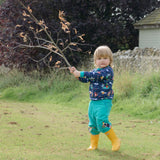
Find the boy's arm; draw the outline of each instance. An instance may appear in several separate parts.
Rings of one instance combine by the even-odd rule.
[[[84,76],[84,72],[82,70],[80,73],[79,81],[84,82],[82,83],[87,83],[91,80],[89,78],[85,77]]]
[[[71,67],[70,69],[69,67],[70,73],[71,73],[80,81],[86,83],[90,80],[89,79],[85,77],[84,76],[83,72],[84,73],[83,71],[78,71],[75,67]]]
[[[83,76],[87,78],[88,80],[89,78],[92,82],[95,81],[99,80],[97,81],[101,80],[99,81],[106,79],[112,79],[113,77],[113,73],[112,69],[107,69],[103,70],[97,71],[92,72],[94,71],[88,72],[83,72]]]
[[[97,81],[102,81],[107,79],[112,81],[113,79],[113,72],[112,68],[109,68],[101,70],[97,71],[99,70],[94,70],[89,72],[83,71],[78,71],[75,67],[71,67],[70,70],[71,73],[82,82],[86,83],[90,81],[92,81],[93,82],[99,80]]]

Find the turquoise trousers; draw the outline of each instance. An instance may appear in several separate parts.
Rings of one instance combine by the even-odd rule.
[[[112,100],[106,99],[104,100],[99,100],[93,101],[91,100],[89,104],[88,112],[89,120],[89,130],[92,135],[96,135],[100,133],[100,132],[104,133],[110,130],[111,126],[111,123],[110,123],[108,118],[111,110],[112,104]]]

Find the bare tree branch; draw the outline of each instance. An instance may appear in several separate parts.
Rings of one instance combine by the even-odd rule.
[[[35,45],[37,46],[33,45],[30,45],[20,44],[17,46],[13,48],[15,48],[19,47],[24,48],[40,48],[51,51],[52,54],[52,52],[58,55],[63,58],[64,58],[63,55],[62,55],[54,50],[50,49],[52,48],[47,48],[47,47],[40,45]]]
[[[38,25],[40,26],[41,30],[40,30],[37,32],[34,31],[32,27],[30,27],[34,35],[34,38],[37,39],[37,44],[39,45],[33,45],[33,44],[30,38],[30,42],[32,43],[32,45],[28,44],[29,45],[23,44],[19,44],[18,47],[36,48],[41,48],[47,50],[48,50],[52,53],[56,54],[64,59],[64,60],[69,67],[71,67],[71,66],[64,54],[64,51],[69,48],[69,46],[70,44],[65,47],[66,48],[60,49],[57,42],[56,44],[55,42],[51,36],[51,35],[48,30],[48,28],[45,23],[44,20],[40,20],[40,21],[34,16],[30,7],[29,6],[27,7],[19,0],[18,0],[19,2],[27,12],[27,14],[24,10],[23,15],[24,16],[29,18]],[[63,14],[60,10],[59,14],[61,22],[63,29],[67,28],[68,30],[68,26],[69,22],[67,22],[63,17],[62,18]],[[41,31],[44,31],[46,34],[49,40],[43,39],[45,38],[38,37],[38,33]],[[28,37],[27,38],[27,34],[22,33],[21,36],[25,42]],[[43,59],[44,59],[48,56],[44,56],[40,61]],[[43,42],[41,45],[40,41],[44,41]],[[68,32],[70,32],[69,30]]]

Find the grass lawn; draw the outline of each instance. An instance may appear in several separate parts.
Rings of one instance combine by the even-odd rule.
[[[99,146],[96,151],[86,151],[86,149],[90,143],[90,135],[88,131],[88,124],[87,107],[71,107],[60,104],[48,103],[29,103],[11,102],[0,100],[0,160],[92,160],[90,159],[99,160],[156,160],[160,159],[160,120],[150,120],[136,119],[131,116],[121,112],[112,111],[110,117],[114,129],[117,135],[121,138],[122,142],[121,149],[117,152],[111,152],[111,143],[104,134],[100,134]]]

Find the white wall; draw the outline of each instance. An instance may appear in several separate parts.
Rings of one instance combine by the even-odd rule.
[[[156,48],[160,49],[160,29],[142,29],[144,30],[139,30],[139,47],[142,48],[147,48],[145,47],[150,48]]]

